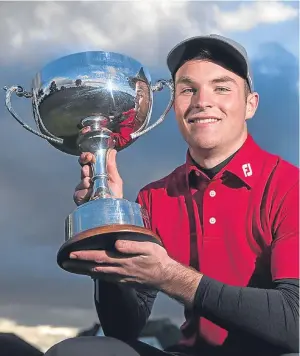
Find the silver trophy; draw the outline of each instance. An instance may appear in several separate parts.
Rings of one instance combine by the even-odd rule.
[[[161,243],[160,239],[150,228],[149,218],[145,210],[137,203],[115,197],[109,187],[106,167],[108,151],[113,148],[120,151],[132,144],[135,140],[161,123],[171,108],[174,97],[173,81],[159,80],[153,86],[148,69],[134,59],[118,53],[99,51],[91,51],[72,54],[58,59],[45,66],[34,78],[31,92],[26,91],[20,86],[5,87],[6,93],[6,106],[10,113],[26,130],[46,140],[57,149],[71,155],[79,156],[83,152],[92,152],[95,156],[95,161],[92,165],[93,192],[89,201],[76,208],[65,220],[65,242],[58,251],[57,260],[60,267],[72,273],[86,274],[87,266],[81,261],[71,261],[68,256],[72,251],[101,249],[113,250],[116,239],[147,241]],[[19,97],[31,98],[33,115],[38,131],[34,130],[22,121],[11,106],[11,96],[14,92]],[[162,90],[166,85],[170,90],[170,100],[162,116],[153,124],[149,126],[153,103],[153,92]],[[83,134],[82,129],[88,126],[90,131]]]

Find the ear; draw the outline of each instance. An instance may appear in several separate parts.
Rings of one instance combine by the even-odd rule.
[[[258,106],[259,102],[259,94],[256,92],[249,94],[247,99],[246,108],[245,118],[246,120],[250,119],[254,116]]]

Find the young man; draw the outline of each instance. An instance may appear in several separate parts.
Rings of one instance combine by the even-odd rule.
[[[166,355],[169,354],[135,341],[149,316],[157,291],[165,293],[185,305],[186,321],[182,327],[182,341],[168,353],[199,356],[226,355],[280,355],[298,352],[298,319],[299,277],[298,254],[299,228],[299,170],[280,158],[261,149],[247,132],[246,121],[254,116],[258,105],[258,95],[254,90],[247,54],[244,48],[232,40],[215,35],[188,39],[170,51],[167,62],[175,84],[174,109],[179,128],[188,146],[186,163],[176,169],[168,176],[143,188],[138,195],[138,200],[149,212],[153,231],[161,237],[165,248],[156,244],[143,242],[117,241],[116,249],[128,255],[127,259],[109,256],[103,251],[88,251],[76,252],[70,257],[98,262],[95,301],[100,321],[106,335],[113,338],[76,339],[64,342],[51,349],[58,355],[80,349],[87,355]],[[74,197],[76,204],[84,203],[90,194],[90,152],[81,156],[83,179],[77,188]],[[111,151],[108,167],[111,187],[117,197],[122,197],[122,181],[118,173],[115,159],[116,153]],[[108,283],[101,279],[108,274],[115,276],[117,283]]]

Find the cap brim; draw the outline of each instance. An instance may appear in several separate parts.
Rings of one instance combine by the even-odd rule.
[[[145,82],[146,84],[148,81],[148,79],[144,71],[144,69],[142,66],[139,71],[136,75],[137,76],[132,77],[132,76],[128,78],[128,81],[131,88],[135,89],[135,86],[136,82],[141,81]]]
[[[199,54],[201,50],[209,50],[214,61],[222,65],[247,80],[248,72],[248,68],[246,60],[240,52],[231,45],[222,39],[206,36],[199,36],[191,38],[180,43],[170,51],[167,57],[167,65],[173,77],[177,71],[183,64],[185,62],[194,58]]]

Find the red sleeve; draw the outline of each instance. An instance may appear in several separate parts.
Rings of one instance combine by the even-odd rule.
[[[136,203],[140,204],[143,207],[148,210],[148,199],[146,199],[147,197],[144,191],[142,190],[141,189],[138,193],[136,200]]]
[[[136,199],[136,203],[140,204],[142,208],[143,219],[144,221],[145,227],[151,230],[152,230],[152,225],[150,211],[148,195],[146,191],[140,190]]]
[[[132,139],[130,135],[134,132],[135,132],[135,118],[136,118],[134,109],[129,111],[122,114],[127,117],[119,126],[119,132],[117,132],[113,133],[113,136],[116,141],[116,145],[120,147],[125,147],[128,143],[132,141]]]
[[[273,225],[273,235],[274,237],[272,245],[271,266],[272,278],[273,280],[290,278],[299,278],[299,182],[291,188],[283,198],[276,215]]]

